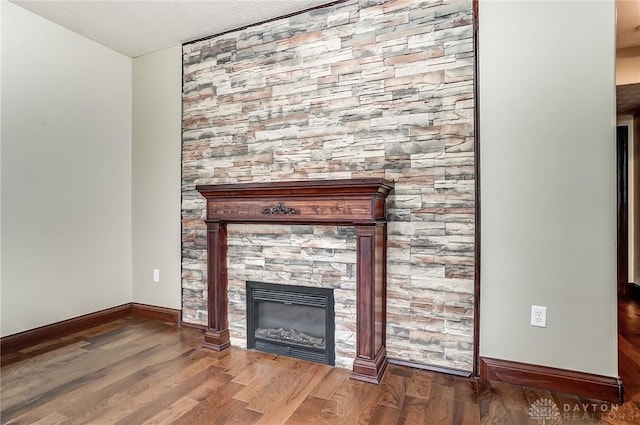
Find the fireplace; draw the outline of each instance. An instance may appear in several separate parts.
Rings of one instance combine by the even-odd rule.
[[[245,183],[214,185],[199,185],[195,188],[206,198],[208,327],[204,337],[203,347],[219,351],[230,347],[228,308],[227,244],[227,223],[255,223],[354,226],[356,233],[356,355],[351,378],[379,384],[387,366],[386,347],[386,244],[387,231],[385,199],[394,187],[394,183],[378,178],[360,178],[341,180],[321,180]]]
[[[333,289],[273,284],[262,282],[247,282],[247,348],[308,360],[331,365],[335,364],[335,329]]]

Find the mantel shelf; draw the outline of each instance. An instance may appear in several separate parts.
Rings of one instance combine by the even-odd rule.
[[[207,221],[242,222],[264,223],[277,222],[319,224],[339,224],[346,225],[358,223],[373,222],[385,219],[384,199],[393,188],[393,183],[382,179],[366,179],[291,181],[267,183],[256,183],[213,185],[200,185],[195,188],[207,199]]]

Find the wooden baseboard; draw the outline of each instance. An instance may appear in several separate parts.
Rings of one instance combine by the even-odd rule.
[[[55,339],[111,321],[133,316],[144,317],[164,322],[168,322],[179,326],[181,322],[181,311],[168,308],[136,303],[129,303],[81,316],[58,322],[0,338],[0,352],[4,353],[18,350],[44,342],[48,340]]]
[[[164,322],[167,322],[179,326],[181,322],[181,312],[180,310],[137,303],[131,303],[131,316],[138,317],[143,317]]]
[[[205,331],[209,328],[206,325],[189,323],[181,321],[180,324],[181,327],[191,328],[200,330]]]
[[[48,340],[62,337],[106,322],[128,317],[131,313],[131,303],[127,303],[122,305],[92,313],[62,321],[7,336],[0,338],[0,352],[7,352],[16,351],[26,347],[38,344]]]
[[[582,396],[588,398],[617,403],[623,403],[623,392],[622,381],[618,378],[609,377],[562,369],[503,360],[480,357],[480,376],[486,379],[539,388]]]
[[[388,358],[388,363],[390,364],[403,366],[425,370],[433,372],[441,373],[467,378],[471,376],[472,372],[452,368],[436,366],[428,365],[411,361],[404,360],[396,358]]]

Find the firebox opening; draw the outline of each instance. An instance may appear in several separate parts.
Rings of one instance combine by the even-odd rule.
[[[248,281],[247,286],[247,348],[318,362],[331,365],[335,365],[335,330],[333,289],[285,285]]]

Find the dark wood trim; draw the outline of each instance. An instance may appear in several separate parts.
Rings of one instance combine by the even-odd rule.
[[[375,384],[379,384],[380,383],[388,365],[388,360],[386,354],[386,347],[383,345],[373,358],[368,359],[360,353],[358,352],[353,364],[353,370],[350,379],[358,380]]]
[[[181,317],[181,310],[138,303],[131,303],[131,316],[148,318],[160,321],[174,324],[178,326],[180,325]]]
[[[393,182],[378,178],[268,182],[213,185],[199,185],[195,187],[206,199],[206,220],[208,232],[207,243],[208,328],[205,334],[203,347],[219,351],[229,347],[227,288],[228,284],[227,267],[227,223],[314,224],[326,224],[355,226],[357,237],[356,257],[357,261],[356,302],[356,357],[354,361],[352,378],[369,382],[379,383],[387,366],[386,353],[386,240],[387,236],[385,198],[394,187]]]
[[[474,264],[474,332],[473,339],[474,343],[473,354],[473,375],[478,377],[479,371],[480,318],[480,306],[481,284],[480,280],[481,264],[481,223],[480,164],[480,121],[479,98],[479,64],[478,60],[479,56],[478,52],[479,44],[479,0],[473,0],[473,34],[474,56],[474,149],[475,205]]]
[[[629,283],[628,268],[628,168],[628,142],[629,126],[623,125],[616,125],[616,209],[617,215],[616,219],[617,233],[616,265],[617,269],[617,301],[616,305],[618,321],[622,320],[621,317],[621,305],[620,301],[626,297],[633,294]],[[620,343],[618,346],[618,361],[620,361],[621,353]],[[622,392],[620,397],[623,398]]]
[[[205,325],[189,323],[182,321],[181,321],[179,326],[182,327],[191,328],[200,330],[205,331],[207,330],[207,326]]]
[[[203,347],[217,351],[224,350],[230,346],[230,338],[228,328],[228,289],[227,266],[227,223],[213,222],[207,222],[208,233],[207,244],[208,294],[208,328],[205,334]]]
[[[131,303],[127,303],[122,305],[80,316],[7,336],[0,338],[0,350],[4,353],[18,350],[41,343],[48,340],[60,338],[79,331],[84,330],[103,323],[124,318],[130,316],[131,312]]]
[[[196,189],[208,199],[247,198],[267,198],[271,196],[284,197],[298,197],[306,195],[324,199],[340,196],[350,197],[360,195],[372,196],[378,194],[385,196],[395,187],[393,182],[380,178],[353,178],[355,179],[311,180],[239,183],[212,185],[197,185]]]
[[[357,282],[356,295],[357,309],[356,332],[356,349],[357,355],[354,361],[352,379],[362,380],[368,382],[379,383],[387,366],[386,353],[386,248],[387,229],[386,223],[375,223],[371,225],[356,225],[357,245]]]
[[[81,331],[107,322],[133,316],[138,317],[145,317],[150,319],[169,323],[179,326],[181,322],[181,310],[138,303],[128,303],[122,305],[76,317],[25,331],[0,338],[0,352],[6,352],[17,351],[27,347],[39,344],[49,340],[65,337],[75,332]],[[199,325],[189,325],[194,328]]]
[[[617,403],[623,403],[623,389],[621,379],[568,370],[511,361],[480,357],[480,376],[489,380],[506,382],[507,383],[539,388],[582,396],[588,398]]]
[[[450,368],[424,364],[397,358],[388,357],[388,364],[403,366],[423,370],[451,375],[466,378],[473,376],[473,372]]]
[[[216,222],[225,223],[273,223],[289,224],[302,223],[307,224],[352,225],[359,223],[373,223],[386,220],[384,200],[393,188],[395,183],[379,178],[360,178],[362,179],[319,180],[247,183],[212,185],[197,185],[196,189],[207,199],[206,219],[208,223]]]
[[[629,128],[625,124],[624,126],[617,126],[616,139],[616,176],[617,182],[616,186],[617,206],[617,281],[618,293],[623,296],[626,294],[627,288],[629,282],[628,269],[628,136]]]
[[[246,29],[252,27],[261,25],[267,23],[287,18],[319,9],[330,7],[348,1],[346,0],[337,0],[331,2],[299,11],[261,21],[225,31],[212,35],[186,42],[181,45],[185,46],[184,45],[207,40],[212,39],[217,37]]]

